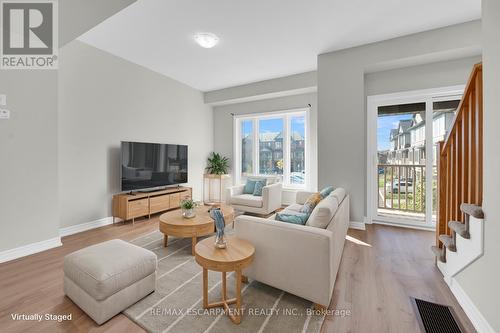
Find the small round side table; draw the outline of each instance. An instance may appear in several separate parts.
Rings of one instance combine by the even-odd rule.
[[[250,265],[253,259],[255,248],[250,242],[233,236],[226,236],[227,247],[224,249],[219,249],[214,246],[215,237],[210,237],[203,240],[198,243],[195,248],[195,260],[203,269],[203,308],[223,307],[233,323],[238,324],[241,322],[241,282],[247,282],[246,278],[242,276],[242,269]],[[222,278],[221,301],[212,303],[208,303],[208,270],[216,271],[222,273]],[[236,272],[236,297],[232,299],[227,299],[226,276],[226,272]],[[235,304],[235,308],[234,315],[230,312],[229,304]]]

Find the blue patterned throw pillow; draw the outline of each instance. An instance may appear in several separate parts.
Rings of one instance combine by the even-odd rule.
[[[255,196],[262,196],[262,191],[263,189],[266,185],[267,184],[267,180],[263,179],[265,180],[262,180],[256,181],[253,194]]]
[[[243,192],[245,194],[253,194],[255,189],[256,180],[247,179]]]
[[[301,225],[305,225],[309,216],[309,214],[301,213],[290,214],[284,213],[277,213],[275,217],[275,220],[279,221],[284,222]]]
[[[332,191],[333,193],[334,187],[332,186],[328,186],[324,188],[320,191],[320,195],[322,199],[326,198]]]

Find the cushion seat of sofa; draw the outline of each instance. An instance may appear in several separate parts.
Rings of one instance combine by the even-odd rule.
[[[240,205],[259,208],[263,207],[263,197],[259,196],[255,196],[251,194],[243,194],[239,195],[236,195],[231,198],[231,203],[236,205]]]
[[[96,300],[103,300],[142,279],[154,273],[157,267],[157,257],[153,252],[121,240],[115,239],[91,246],[72,253],[68,255],[64,258],[64,274]]]
[[[301,209],[303,205],[295,203],[292,204],[286,207],[283,211],[284,212],[291,213],[295,212],[296,213],[300,212]]]

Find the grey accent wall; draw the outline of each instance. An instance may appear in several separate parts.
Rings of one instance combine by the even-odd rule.
[[[391,70],[366,74],[365,77],[365,96],[392,93],[402,91],[407,91],[442,87],[465,84],[474,64],[481,62],[481,56],[474,56],[461,59],[446,61]]]
[[[0,222],[1,228],[0,237],[0,251],[6,250],[59,236],[58,225],[58,199],[57,186],[58,182],[57,153],[57,71],[49,70],[0,70],[0,94],[7,94],[7,107],[11,112],[11,120],[0,120]]]
[[[213,148],[213,117],[211,107],[204,104],[202,93],[181,83],[78,41],[73,41],[60,50],[59,91],[59,159],[61,226],[65,227],[111,216],[111,196],[120,191],[119,174],[119,153],[120,141],[136,141],[181,144],[189,144],[189,185],[193,186],[195,199],[201,199],[202,177],[207,156]]]
[[[317,139],[316,135],[317,131],[317,93],[310,93],[304,94],[250,102],[220,106],[214,107],[214,150],[230,157],[232,164],[233,160],[233,118],[232,114],[238,115],[256,113],[261,113],[298,108],[302,108],[307,107],[307,104],[311,104],[310,128],[311,134],[311,167],[312,172],[311,177],[311,188],[317,189]]]
[[[272,79],[266,80],[219,90],[209,91],[204,94],[206,103],[214,105],[239,103],[294,95],[316,92],[317,82],[317,71],[313,71]]]
[[[351,196],[351,221],[363,221],[366,211],[366,113],[365,74],[370,72],[415,66],[442,61],[446,61],[479,55],[481,48],[481,26],[479,21],[466,23],[358,47],[325,54],[318,55],[318,158],[319,174],[318,183],[319,187],[329,184],[335,184],[346,187]],[[428,72],[430,84],[432,76]]]
[[[500,2],[496,0],[482,0],[483,48],[484,120],[484,181],[483,208],[485,213],[484,256],[460,273],[457,278],[460,285],[487,321],[494,331],[500,332],[500,317],[498,313],[499,303],[498,278],[500,274],[500,263],[499,259],[500,247],[500,179],[499,175],[500,167],[500,156],[499,151],[500,133],[499,129],[500,121],[500,45],[499,41],[500,21]]]

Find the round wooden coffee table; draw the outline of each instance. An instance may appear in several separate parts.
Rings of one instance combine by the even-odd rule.
[[[247,282],[246,278],[242,276],[242,269],[250,265],[253,259],[255,248],[250,242],[233,236],[226,236],[227,248],[221,249],[214,247],[215,237],[210,237],[203,240],[198,243],[195,248],[195,259],[199,265],[203,267],[203,308],[223,307],[233,323],[238,324],[241,322],[241,282]],[[222,272],[222,278],[221,301],[212,303],[208,303],[208,270]],[[226,278],[226,272],[236,272],[236,297],[232,299],[227,299]],[[235,304],[234,314],[230,311],[229,304]]]
[[[176,210],[165,213],[160,216],[159,230],[164,234],[164,247],[167,247],[168,243],[168,235],[172,236],[185,238],[189,237],[192,238],[192,253],[194,256],[194,249],[197,241],[197,237],[211,235],[215,230],[215,225],[208,212],[211,207],[207,206],[199,206],[195,208],[196,216],[192,218],[183,218],[181,210]],[[226,225],[233,222],[234,216],[234,211],[232,207],[224,204],[219,204],[220,207],[223,213]]]

